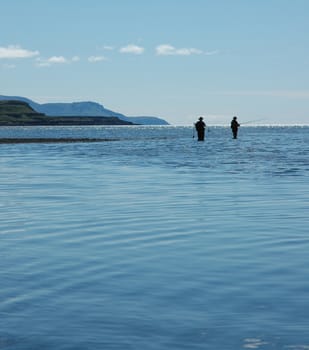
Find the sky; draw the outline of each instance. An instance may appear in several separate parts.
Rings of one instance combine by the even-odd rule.
[[[130,116],[156,116],[164,119],[173,125],[191,125],[201,115],[208,124],[228,124],[235,114],[240,122],[271,124],[309,124],[309,0],[303,0],[71,0],[0,0],[0,95],[23,96],[40,103],[59,102],[94,101],[111,110]]]

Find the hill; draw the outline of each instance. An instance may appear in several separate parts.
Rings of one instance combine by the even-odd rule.
[[[17,100],[27,102],[36,112],[43,113],[49,116],[60,116],[64,117],[69,116],[90,117],[116,117],[123,121],[130,122],[135,124],[150,125],[168,125],[168,122],[162,119],[157,117],[147,116],[126,116],[120,113],[115,112],[111,110],[107,109],[102,105],[98,103],[90,101],[79,102],[65,103],[48,103],[40,104],[29,99],[24,97],[16,96],[6,96],[0,95],[0,100]]]
[[[30,105],[24,102],[20,101],[16,101],[12,100],[8,101],[4,100],[0,101],[0,114],[1,116],[6,115],[27,115],[32,114],[37,115],[40,113],[37,113],[34,109],[30,107]]]
[[[107,117],[87,116],[83,117],[79,116],[47,116],[43,113],[36,112],[27,102],[18,100],[0,100],[0,126],[14,126],[43,125],[113,125],[133,125],[133,123],[122,120],[116,117]]]

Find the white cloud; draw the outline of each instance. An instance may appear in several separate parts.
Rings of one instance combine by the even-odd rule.
[[[33,51],[24,49],[17,45],[11,45],[7,47],[0,47],[0,59],[9,59],[24,58],[28,58],[33,57],[39,55],[39,51]]]
[[[114,47],[112,46],[107,45],[103,46],[103,49],[106,50],[110,51],[114,50]]]
[[[50,57],[47,61],[50,63],[57,63],[55,64],[62,63],[60,64],[65,63],[66,63],[69,61],[63,56],[54,56]]]
[[[156,47],[156,54],[159,55],[174,55],[187,56],[195,54],[202,54],[203,52],[204,51],[194,48],[182,48],[178,49],[171,45],[167,44],[163,44]]]
[[[68,59],[63,56],[52,56],[46,59],[40,58],[38,58],[36,59],[37,65],[40,67],[48,67],[54,65],[62,64],[66,64],[74,62],[78,62],[80,60],[79,56],[74,56],[70,59]]]
[[[62,63],[62,64],[67,62],[65,58],[61,56],[54,56],[47,59],[38,58],[36,61],[37,61],[37,65],[40,67],[48,67],[54,64],[57,64]]]
[[[136,45],[131,44],[124,47],[120,48],[119,52],[122,53],[127,53],[136,54],[138,55],[143,53],[144,52],[144,48]]]
[[[90,56],[89,58],[88,56],[88,60],[90,63],[94,63],[106,60],[107,59],[103,56]]]

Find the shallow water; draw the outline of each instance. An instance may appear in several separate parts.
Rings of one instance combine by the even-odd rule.
[[[309,267],[308,254],[309,246],[308,225],[309,127],[249,127],[240,129],[239,140],[232,140],[229,128],[215,127],[210,129],[205,142],[197,142],[189,127],[30,127],[26,128],[1,128],[0,137],[106,137],[120,140],[100,143],[0,145],[0,257],[0,349],[230,349],[309,349],[308,319],[309,315]]]

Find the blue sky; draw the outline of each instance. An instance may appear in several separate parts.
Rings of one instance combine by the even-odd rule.
[[[151,115],[161,117],[176,125],[190,125],[202,114],[208,124],[229,123],[232,116],[237,114],[239,121],[260,120],[264,123],[309,123],[309,0],[155,0],[1,0],[0,33],[0,94],[25,96],[41,103],[52,102],[95,101],[110,109],[128,115]]]

